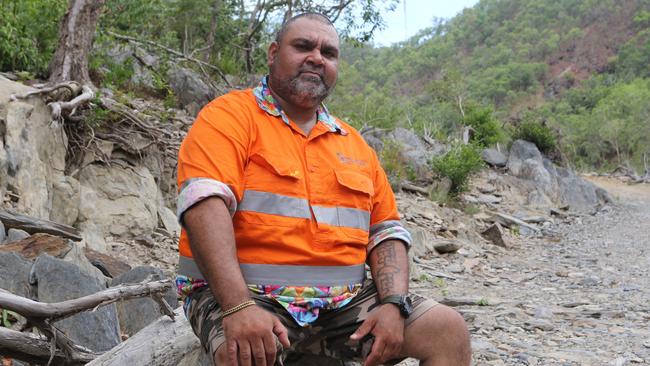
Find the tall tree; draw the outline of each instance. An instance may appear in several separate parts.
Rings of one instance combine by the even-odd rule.
[[[59,29],[59,39],[57,48],[49,66],[50,82],[57,82],[70,80],[77,81],[83,84],[91,84],[88,69],[88,55],[92,47],[93,40],[102,7],[104,6],[105,0],[70,0],[69,6],[67,11],[63,17]]]

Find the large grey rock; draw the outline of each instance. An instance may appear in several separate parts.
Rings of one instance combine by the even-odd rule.
[[[45,254],[38,257],[33,267],[31,281],[37,285],[38,300],[42,302],[58,302],[77,298],[95,293],[106,288],[97,278],[88,274],[72,263],[67,262]],[[56,323],[57,328],[62,331],[76,343],[98,352],[106,351],[112,348],[120,342],[117,316],[115,304],[101,307],[94,311],[80,313]]]
[[[196,115],[201,108],[213,99],[216,95],[215,91],[203,81],[199,75],[189,69],[183,68],[171,68],[167,74],[170,87],[177,98],[181,107],[185,109],[192,115]]]
[[[6,240],[5,238],[5,243],[10,243],[18,241],[26,238],[30,236],[30,234],[23,230],[19,229],[12,228],[8,230]]]
[[[515,176],[519,176],[524,162],[530,159],[537,161],[541,164],[543,163],[543,158],[540,152],[534,143],[522,140],[516,140],[512,145],[510,151],[507,164],[507,167],[510,173]]]
[[[13,252],[0,252],[0,288],[4,289],[16,295],[30,298],[30,286],[28,280],[30,270],[32,266],[32,262]]]
[[[144,298],[125,301],[117,303],[117,309],[121,332],[130,335],[134,334],[158,318],[162,315],[156,302],[149,298]],[[139,283],[148,278],[149,282],[166,278],[161,269],[149,266],[140,266],[113,279],[111,286],[129,283]],[[177,298],[175,290],[172,287],[164,297],[173,309],[177,307]]]
[[[387,138],[394,141],[398,145],[400,150],[399,153],[400,158],[407,163],[410,168],[414,171],[418,179],[423,180],[427,180],[432,178],[432,172],[428,163],[432,155],[427,151],[427,147],[420,137],[418,136],[412,131],[402,128],[395,128],[392,132],[388,134]]]
[[[589,211],[593,209],[602,202],[597,192],[598,188],[594,185],[578,176],[573,172],[564,168],[557,168],[559,189],[559,196],[561,204],[567,206],[574,211]]]
[[[50,216],[50,220],[59,223],[67,225],[73,225],[77,220],[79,213],[80,189],[80,184],[75,178],[68,176],[59,176],[52,180],[52,199]]]
[[[146,168],[139,166],[126,168],[115,164],[108,166],[96,164],[92,164],[80,170],[79,179],[81,185],[78,226],[82,231],[82,235],[92,249],[105,252],[102,242],[103,238],[110,236],[121,238],[132,237],[149,234],[157,227],[158,219],[158,193],[156,184],[152,175]]]
[[[51,182],[64,171],[67,146],[67,138],[60,124],[52,124],[50,111],[40,97],[33,97],[26,100],[10,101],[10,94],[22,94],[34,90],[21,84],[13,82],[0,76],[0,155],[0,191],[5,192],[9,186],[13,193],[19,198],[16,204],[15,210],[38,218],[49,219]]]
[[[1,244],[5,241],[6,235],[6,233],[4,225],[0,220],[0,244]]]
[[[488,164],[492,166],[501,167],[505,167],[507,163],[508,159],[506,155],[501,152],[493,148],[489,148],[482,151],[481,156],[484,161]]]

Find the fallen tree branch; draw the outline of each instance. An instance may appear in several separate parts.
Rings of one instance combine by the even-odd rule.
[[[52,322],[60,320],[80,312],[94,309],[99,306],[107,305],[117,301],[156,295],[157,294],[164,293],[172,287],[172,280],[160,280],[153,282],[113,287],[100,292],[75,299],[54,303],[42,303],[9,293],[5,292],[0,292],[0,308],[13,311],[31,320],[38,319],[48,319]],[[167,314],[174,320],[173,314]]]
[[[405,182],[402,185],[402,190],[407,191],[424,194],[425,196],[429,196],[429,191],[425,188],[421,187]]]
[[[195,63],[199,65],[205,66],[215,71],[221,78],[230,89],[232,86],[221,69],[216,66],[204,61],[195,58],[190,55],[186,55],[178,51],[158,43],[148,40],[140,40],[130,36],[122,35],[109,31],[107,31],[108,34],[118,39],[124,40],[137,43],[143,44],[147,44],[161,49],[172,54],[181,58]]]
[[[0,210],[0,220],[4,225],[8,229],[12,228],[24,230],[30,234],[41,233],[45,233],[63,237],[77,241],[81,241],[82,237],[77,229],[73,227],[53,222],[48,220],[40,219],[8,211]]]
[[[91,352],[77,345],[60,331],[51,324],[55,322],[83,311],[93,310],[98,307],[107,305],[118,301],[150,296],[161,306],[161,313],[170,317],[174,321],[175,315],[170,306],[164,300],[161,294],[169,290],[172,286],[171,280],[162,280],[145,283],[117,286],[100,292],[75,299],[54,303],[43,303],[35,301],[0,290],[0,308],[15,312],[27,318],[28,322],[39,329],[47,338],[50,342],[29,342],[30,348],[39,347],[38,355],[47,353],[49,357],[48,364],[57,357],[57,352],[63,355],[66,361],[60,364],[78,364],[73,362],[76,359],[90,357]],[[14,341],[3,344],[0,340],[0,349],[3,353],[12,354],[14,358],[21,359],[29,362],[34,361],[25,354],[25,349],[17,346],[20,342]],[[80,356],[79,352],[84,352]],[[26,352],[32,354],[35,352]]]
[[[0,327],[0,353],[2,355],[31,363],[42,364],[47,364],[51,358],[53,364],[60,365],[84,365],[97,357],[98,355],[80,347],[75,347],[70,357],[60,350],[56,350],[52,356],[50,350],[50,341],[43,337],[39,337],[28,333],[19,332],[8,328]]]

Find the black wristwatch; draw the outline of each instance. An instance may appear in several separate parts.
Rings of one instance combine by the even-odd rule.
[[[399,309],[401,316],[406,319],[412,314],[413,308],[411,298],[407,295],[392,295],[385,297],[381,300],[381,304],[388,304],[388,303],[396,305]]]

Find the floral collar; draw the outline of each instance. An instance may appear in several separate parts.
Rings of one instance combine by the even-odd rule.
[[[258,106],[267,113],[273,116],[280,117],[289,126],[289,119],[275,100],[271,93],[267,83],[268,76],[263,77],[258,86],[253,89],[253,93],[256,98]],[[332,132],[338,132],[342,135],[347,135],[347,131],[342,128],[336,121],[334,117],[330,114],[324,104],[321,103],[317,110],[317,121],[323,123]]]

